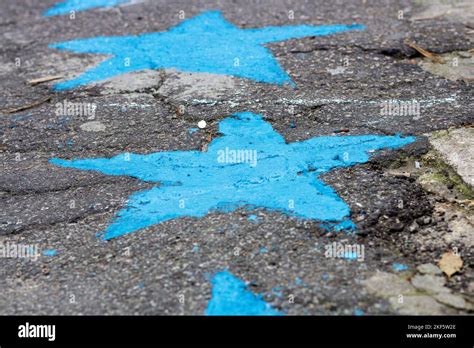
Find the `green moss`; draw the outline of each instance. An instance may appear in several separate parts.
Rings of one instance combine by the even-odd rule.
[[[436,182],[444,186],[452,187],[464,199],[474,199],[474,192],[472,188],[464,182],[460,176],[455,171],[452,167],[443,161],[441,156],[435,150],[431,150],[420,158],[402,155],[392,162],[389,167],[391,169],[405,168],[414,177],[418,177],[420,180],[428,182]],[[421,166],[419,169],[415,168],[415,163],[416,161],[420,162]],[[445,131],[437,132],[437,136],[443,136]]]
[[[435,151],[433,150],[424,155],[421,160],[422,166],[428,167],[432,169],[432,173],[427,175],[430,175],[430,179],[443,183],[443,184],[452,186],[467,199],[474,199],[474,192],[462,179],[453,169],[453,168],[441,160],[441,156]]]

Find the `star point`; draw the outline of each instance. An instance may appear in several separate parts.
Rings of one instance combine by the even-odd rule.
[[[278,316],[283,315],[269,304],[264,301],[262,295],[255,294],[249,290],[246,283],[228,271],[224,270],[215,274],[211,280],[212,288],[212,297],[208,304],[206,311],[206,315],[213,316],[213,315],[228,316],[251,316]]]

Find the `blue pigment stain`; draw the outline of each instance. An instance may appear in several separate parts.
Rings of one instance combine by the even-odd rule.
[[[364,29],[363,25],[344,25],[340,24],[319,26],[301,25],[297,26],[269,27],[253,29],[241,29],[228,22],[219,11],[209,11],[181,23],[165,32],[146,33],[137,36],[99,37],[75,40],[53,44],[48,47],[80,53],[99,54],[113,56],[74,79],[54,85],[56,90],[66,90],[126,73],[148,69],[174,68],[180,71],[229,75],[254,80],[260,82],[278,84],[295,84],[279,64],[269,49],[262,45],[275,42],[311,36],[323,36],[347,31]]]
[[[198,245],[194,245],[192,251],[194,252],[198,252],[199,250],[199,246]]]
[[[268,249],[264,247],[263,246],[260,250],[260,253],[263,254],[268,253]]]
[[[250,215],[246,218],[250,221],[254,222],[254,223],[258,222],[258,218],[259,219],[257,215],[253,214]]]
[[[257,295],[248,290],[247,286],[244,282],[227,271],[223,271],[214,275],[211,281],[212,287],[212,297],[208,304],[206,315],[222,315],[226,316],[235,315],[256,315],[260,316],[267,315],[282,315],[262,299],[262,295]]]
[[[354,311],[354,315],[357,316],[361,316],[365,315],[364,311],[363,311],[360,309],[355,309]]]
[[[200,129],[196,128],[190,128],[188,131],[189,134],[192,134],[198,131]]]
[[[68,14],[72,11],[78,12],[94,8],[105,7],[110,7],[125,3],[128,3],[132,0],[67,0],[58,3],[44,12],[43,15],[46,16],[52,16]]]
[[[298,277],[295,279],[295,284],[298,285],[299,285],[303,284],[302,280]]]
[[[43,253],[44,256],[53,256],[57,255],[57,250],[51,249],[49,250],[44,250]]]
[[[356,252],[345,252],[344,254],[344,258],[346,259],[353,260],[357,260],[359,258],[359,254]]]
[[[261,207],[301,219],[308,219],[336,223],[349,220],[350,208],[332,188],[319,179],[320,175],[336,168],[351,166],[369,161],[369,151],[390,148],[398,148],[415,141],[415,137],[369,135],[355,136],[323,136],[289,144],[259,115],[244,111],[222,120],[219,125],[219,132],[223,135],[210,143],[206,152],[196,151],[180,151],[158,152],[145,155],[125,153],[109,158],[63,160],[56,158],[49,160],[53,164],[69,168],[98,171],[108,175],[129,176],[148,182],[161,184],[148,190],[131,195],[125,208],[117,213],[116,219],[103,233],[103,239],[111,239],[149,226],[180,217],[202,217],[213,211],[230,212],[242,207],[251,210]],[[254,163],[236,162],[236,158],[229,154],[228,149],[246,150],[256,154]]]
[[[408,270],[408,266],[407,266],[403,264],[397,263],[393,263],[392,265],[392,269],[397,272],[402,271]]]

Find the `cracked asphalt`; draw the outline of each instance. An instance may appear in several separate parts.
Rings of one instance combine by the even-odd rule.
[[[225,268],[248,283],[251,291],[258,293],[276,309],[290,315],[419,314],[472,314],[474,303],[473,247],[474,243],[473,192],[467,178],[443,156],[443,137],[455,128],[466,141],[473,138],[472,85],[474,9],[468,1],[298,1],[294,0],[242,1],[144,1],[116,7],[78,12],[73,20],[67,16],[43,17],[42,13],[56,1],[15,0],[0,3],[0,111],[1,117],[0,244],[34,245],[41,251],[56,250],[56,255],[37,258],[0,257],[0,314],[137,314],[202,315],[212,294],[209,276]],[[97,237],[134,192],[154,186],[130,177],[116,177],[54,166],[47,161],[55,157],[68,158],[111,157],[124,152],[144,154],[161,151],[204,149],[217,135],[217,124],[229,115],[245,110],[260,114],[290,143],[322,135],[404,134],[418,136],[417,141],[397,151],[379,151],[368,163],[329,172],[322,177],[350,207],[357,234],[329,233],[316,221],[301,221],[276,212],[260,209],[208,214],[202,218],[183,218],[170,220],[106,242]],[[135,35],[146,32],[164,31],[180,22],[180,10],[188,19],[206,10],[217,10],[239,28],[290,25],[365,24],[366,30],[284,41],[267,45],[298,87],[280,86],[222,75],[186,73],[171,69],[131,73],[68,91],[53,92],[53,81],[31,85],[33,79],[56,75],[68,80],[103,60],[104,56],[64,52],[48,48],[49,44],[93,36]],[[364,245],[365,255],[363,262],[325,257],[325,246],[335,243]],[[418,115],[381,114],[381,104],[388,101],[416,101],[421,109]],[[463,267],[449,278],[436,267],[443,254],[454,251],[463,259]],[[60,115],[55,110],[63,102],[96,104],[95,115]],[[443,69],[406,44],[407,40],[446,60]],[[464,147],[457,157],[472,175],[472,152]],[[192,131],[201,119],[208,127]],[[408,269],[397,272],[393,264],[404,264]]]

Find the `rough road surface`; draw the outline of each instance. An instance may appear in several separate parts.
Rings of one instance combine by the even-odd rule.
[[[143,1],[49,17],[42,15],[55,1],[7,0],[0,3],[1,166],[0,187],[0,244],[3,248],[0,267],[0,314],[204,314],[212,295],[212,276],[225,270],[247,283],[247,290],[258,295],[276,311],[289,315],[390,314],[470,314],[474,305],[473,246],[474,242],[473,185],[474,118],[472,108],[474,8],[471,1],[233,1]],[[211,211],[206,216],[172,219],[105,242],[97,236],[126,204],[128,196],[158,185],[125,176],[113,176],[51,165],[49,159],[108,158],[127,152],[139,154],[181,150],[204,150],[218,136],[218,123],[233,114],[246,111],[261,115],[289,143],[320,136],[389,135],[417,136],[417,141],[400,149],[379,151],[366,163],[329,171],[320,178],[334,189],[349,207],[356,233],[328,231],[319,221],[301,219],[260,207],[223,212]],[[226,19],[241,29],[293,25],[364,24],[366,29],[325,36],[294,39],[266,45],[296,85],[278,85],[225,75],[183,72],[176,69],[144,70],[116,76],[107,80],[64,91],[54,91],[53,84],[74,78],[108,57],[60,51],[47,45],[81,38],[133,35],[149,32],[162,32],[207,10],[220,10]],[[327,252],[330,245],[358,246],[357,258],[331,256]],[[37,258],[8,255],[4,250],[24,245],[34,248]],[[64,102],[85,106],[70,113],[59,111]],[[30,81],[58,75],[58,80],[35,83]],[[392,107],[410,105],[403,113]],[[427,51],[423,56],[411,43]],[[207,121],[204,128],[197,127],[200,120]]]

